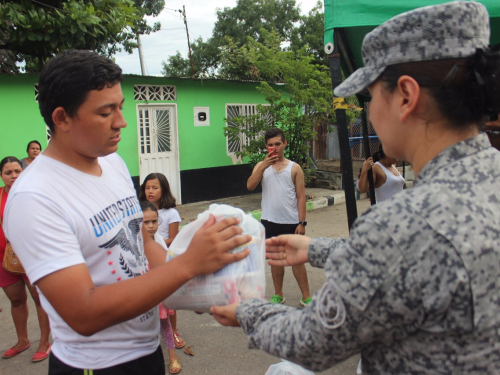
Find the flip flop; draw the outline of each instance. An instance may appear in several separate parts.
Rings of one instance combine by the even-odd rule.
[[[180,349],[184,347],[185,346],[185,342],[180,336],[178,333],[173,333],[174,338],[175,342],[175,347],[178,349]]]

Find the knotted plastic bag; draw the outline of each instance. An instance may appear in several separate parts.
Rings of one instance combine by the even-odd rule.
[[[167,261],[185,252],[195,234],[209,218],[211,213],[217,221],[230,217],[236,217],[241,220],[239,224],[243,233],[253,236],[250,242],[235,248],[229,253],[238,253],[249,247],[250,253],[245,259],[227,265],[220,270],[210,275],[199,276],[189,281],[164,301],[164,305],[169,309],[208,312],[211,306],[218,305],[226,305],[250,298],[265,298],[265,233],[264,228],[260,222],[253,218],[251,214],[245,214],[241,209],[226,205],[212,204],[207,211],[199,214],[196,220],[182,228],[169,247]]]
[[[268,369],[265,375],[314,375],[314,373],[294,363],[282,359],[282,362],[275,364],[271,365]]]

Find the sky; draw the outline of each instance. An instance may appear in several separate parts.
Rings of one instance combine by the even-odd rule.
[[[141,36],[142,48],[145,65],[146,75],[161,75],[162,61],[167,61],[168,57],[176,54],[178,50],[186,59],[189,55],[186,32],[182,16],[178,10],[182,10],[182,6],[185,5],[189,34],[191,42],[200,37],[206,40],[211,37],[213,28],[217,19],[216,14],[216,8],[232,7],[236,6],[236,0],[194,0],[172,1],[166,0],[164,9],[158,17],[147,17],[148,22],[151,26],[156,22],[161,22],[162,30],[152,34]],[[138,51],[136,48],[132,55],[124,52],[114,55],[116,63],[123,69],[124,74],[141,74],[140,60]],[[303,15],[308,14],[318,0],[297,0]]]

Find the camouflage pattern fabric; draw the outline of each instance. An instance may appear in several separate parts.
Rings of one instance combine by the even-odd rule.
[[[361,92],[377,79],[387,66],[402,63],[466,57],[474,54],[477,48],[484,48],[488,46],[490,37],[489,16],[485,6],[479,3],[464,1],[456,1],[443,4],[419,8],[396,16],[376,28],[365,36],[362,47],[362,56],[365,67],[356,71],[334,90],[334,94],[339,97],[346,97]]]
[[[313,297],[311,304],[302,310],[282,305],[275,305],[262,300],[245,300],[237,308],[237,318],[248,337],[250,348],[260,348],[269,353],[300,364],[311,370],[324,370],[356,353],[361,353],[364,374],[500,374],[500,187],[500,153],[491,147],[486,134],[481,134],[446,149],[424,167],[418,176],[416,185],[373,207],[356,221],[348,239],[312,239],[309,249],[309,260],[313,266],[324,267],[327,281]]]

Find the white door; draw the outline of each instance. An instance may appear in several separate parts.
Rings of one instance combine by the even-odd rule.
[[[151,173],[163,173],[168,179],[172,193],[176,199],[177,203],[181,203],[180,184],[180,177],[178,155],[178,147],[176,109],[175,105],[138,105],[138,124],[139,146],[140,178],[140,183],[142,184],[146,176]]]

